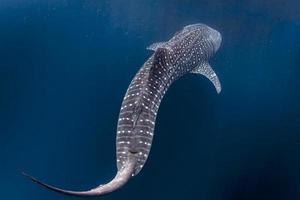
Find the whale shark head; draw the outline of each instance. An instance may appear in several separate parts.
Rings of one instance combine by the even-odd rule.
[[[194,24],[186,26],[175,34],[171,39],[165,42],[158,42],[150,45],[147,49],[156,51],[158,48],[165,48],[172,51],[175,57],[179,57],[184,56],[185,60],[192,57],[192,54],[196,54],[197,56],[202,58],[206,56],[206,60],[207,59],[217,52],[221,45],[222,37],[220,33],[216,30],[206,25],[201,23],[196,23],[198,24]],[[198,53],[201,54],[202,55],[198,55]]]
[[[199,24],[194,24],[186,26],[175,34],[171,39],[165,42],[161,42],[155,43],[149,46],[148,49],[156,51],[161,48],[167,50],[171,56],[171,63],[176,66],[177,65],[181,65],[192,66],[199,65],[201,62],[206,61],[216,53],[221,46],[222,38],[221,34],[216,30],[202,23],[197,23]]]
[[[186,41],[190,41],[191,43],[190,47],[193,48],[197,47],[199,45],[203,47],[204,47],[204,43],[207,43],[209,45],[213,45],[211,46],[207,46],[206,50],[211,50],[211,47],[212,47],[214,54],[220,48],[222,40],[222,37],[220,33],[216,30],[206,25],[201,23],[196,23],[198,24],[194,24],[186,26],[181,30],[178,34],[183,42]],[[173,36],[176,37],[176,36],[177,35]]]
[[[187,72],[204,75],[213,83],[218,93],[221,91],[221,85],[218,78],[216,74],[212,68],[209,63],[209,59],[217,52],[221,45],[222,37],[220,33],[216,30],[202,23],[198,23],[186,26],[176,33],[174,35],[171,39],[165,42],[161,42],[155,43],[149,46],[148,49],[155,51],[154,60],[163,63],[168,63],[170,67],[174,67],[174,73],[183,75]]]
[[[213,44],[214,48],[214,52],[218,52],[217,51],[220,47],[221,46],[222,38],[221,34],[216,30],[210,27],[208,27],[208,35],[209,35],[208,37],[212,44]]]

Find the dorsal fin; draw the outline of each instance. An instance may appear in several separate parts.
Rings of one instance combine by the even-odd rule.
[[[150,69],[150,77],[155,76],[162,76],[167,70],[168,72],[168,68],[171,67],[170,65],[169,50],[165,48],[158,48],[155,52],[153,56],[153,63]]]
[[[166,48],[157,48],[154,54],[153,66],[151,67],[155,67],[155,66],[159,67],[163,67],[168,65],[169,63],[169,50]]]

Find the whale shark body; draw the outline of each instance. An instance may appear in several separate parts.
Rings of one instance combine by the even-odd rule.
[[[116,149],[117,165],[118,171],[115,177],[108,183],[87,191],[70,191],[57,188],[44,183],[25,173],[23,174],[40,185],[54,191],[69,195],[80,196],[101,196],[112,192],[120,188],[132,177],[136,175],[140,172],[146,161],[150,151],[154,132],[155,122],[160,103],[166,91],[173,82],[188,73],[201,74],[208,78],[214,85],[218,94],[221,90],[221,85],[216,74],[208,62],[210,58],[214,55],[221,45],[222,38],[219,32],[204,24],[195,24],[186,26],[175,34],[171,39],[165,42],[160,42],[150,45],[147,49],[154,51],[153,55],[147,60],[135,76],[130,84],[123,100],[119,116],[118,122],[116,142]]]

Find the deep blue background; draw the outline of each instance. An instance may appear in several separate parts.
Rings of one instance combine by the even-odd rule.
[[[209,80],[201,76],[187,75],[173,84],[163,100],[158,116],[153,147],[148,161],[141,173],[119,191],[101,199],[157,199],[256,200],[260,199],[291,200],[300,199],[300,78],[300,1],[258,0],[247,1],[233,0],[125,0],[0,0],[0,185],[1,199],[72,199],[42,189],[31,183],[19,174],[23,170],[49,183],[68,189],[88,189],[111,179],[116,171],[115,158],[115,139],[117,119],[121,102],[130,81],[138,69],[151,54],[145,47],[152,43],[166,40],[185,25],[202,22],[220,31],[223,36],[222,47],[211,62],[222,83],[223,91],[218,96]]]

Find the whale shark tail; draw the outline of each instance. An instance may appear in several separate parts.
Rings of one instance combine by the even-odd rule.
[[[118,171],[115,177],[108,183],[103,185],[99,185],[99,186],[93,189],[85,191],[74,191],[61,189],[47,184],[40,181],[32,176],[27,174],[23,172],[21,173],[35,183],[47,189],[51,190],[55,192],[61,193],[66,195],[83,197],[102,196],[110,193],[121,188],[124,184],[128,182],[134,172],[135,165],[135,161],[131,159],[128,159],[127,163],[124,165],[122,169],[118,170]]]

